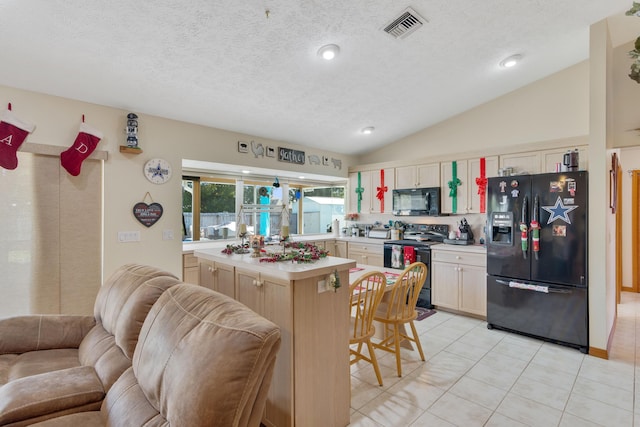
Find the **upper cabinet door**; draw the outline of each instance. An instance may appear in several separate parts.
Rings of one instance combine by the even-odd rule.
[[[480,196],[478,192],[479,189],[475,179],[480,177],[480,158],[468,160],[468,170],[469,188],[467,210],[470,213],[480,213]],[[485,176],[486,178],[498,176],[499,160],[498,156],[485,157]],[[486,202],[486,192],[485,194],[485,204]]]
[[[540,163],[540,154],[537,152],[530,152],[526,153],[521,153],[505,155],[500,156],[500,168],[513,168],[513,174],[536,174],[541,172]]]
[[[370,185],[371,191],[371,213],[391,213],[392,209],[392,199],[393,201],[392,191],[395,187],[395,172],[394,168],[386,168],[382,169],[384,176],[384,186],[381,185],[381,170],[370,171],[371,177],[371,181]],[[378,192],[378,187],[386,187],[387,191],[383,193],[383,203],[377,198]]]
[[[419,187],[438,187],[441,185],[440,168],[440,163],[431,163],[433,164],[420,165],[417,167]]]
[[[400,167],[395,168],[395,180],[396,188],[401,189],[423,187],[436,187],[440,186],[440,163],[431,163],[433,164],[428,164]]]
[[[467,213],[467,205],[468,193],[470,186],[468,175],[468,164],[467,160],[456,161],[456,176],[460,183],[456,188],[456,208],[454,213],[454,198],[450,194],[449,182],[453,180],[453,171],[452,162],[445,162],[441,163],[441,212],[452,214],[463,214]]]
[[[395,168],[395,188],[400,189],[413,188],[417,187],[418,182],[417,173],[417,169],[415,165],[411,166],[399,167]]]
[[[350,173],[349,176],[349,212],[352,213],[358,212],[364,214],[369,214],[372,209],[372,202],[371,193],[372,189],[371,180],[371,171],[360,171],[360,187],[362,188],[360,206],[360,211],[358,211],[358,194],[356,190],[358,187],[358,172]]]
[[[549,173],[556,172],[556,166],[558,163],[562,169],[564,154],[568,151],[572,151],[574,150],[560,149],[554,150],[546,150],[541,153],[542,157],[542,173]],[[579,157],[579,170],[588,170],[588,154],[587,147],[583,146],[578,147]]]

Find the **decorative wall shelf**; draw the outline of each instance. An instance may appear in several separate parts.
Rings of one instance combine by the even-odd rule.
[[[121,144],[119,152],[120,151],[122,153],[135,154],[139,154],[143,153],[143,150],[138,148],[134,148],[126,146],[122,146]]]

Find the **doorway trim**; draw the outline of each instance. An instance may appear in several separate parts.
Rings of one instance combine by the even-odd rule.
[[[638,259],[640,255],[640,239],[637,233],[640,233],[640,229],[638,225],[638,221],[640,218],[640,208],[637,203],[640,203],[640,170],[630,171],[632,184],[632,263],[632,281],[631,292],[638,292],[639,288],[638,283],[640,274],[638,270],[640,266]]]

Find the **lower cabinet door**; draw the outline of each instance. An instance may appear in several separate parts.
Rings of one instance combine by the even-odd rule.
[[[460,266],[460,298],[459,302],[460,306],[460,310],[466,312],[482,316],[486,316],[487,299],[486,292],[486,268],[477,266]]]
[[[432,303],[437,306],[458,310],[459,306],[458,265],[456,264],[437,262],[432,262]]]

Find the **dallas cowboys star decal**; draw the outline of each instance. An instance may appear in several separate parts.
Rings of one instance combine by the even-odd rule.
[[[559,219],[567,223],[567,224],[571,224],[571,220],[568,216],[568,213],[578,208],[578,205],[568,206],[564,205],[562,200],[559,195],[554,206],[542,206],[542,210],[543,209],[551,214],[546,224],[550,224],[557,219]]]

